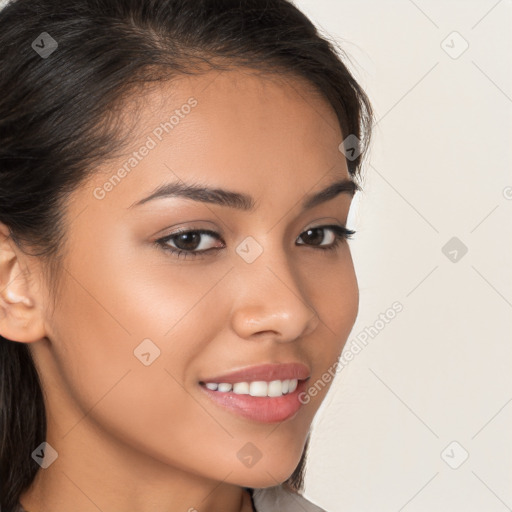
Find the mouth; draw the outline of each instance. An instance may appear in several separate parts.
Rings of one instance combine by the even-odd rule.
[[[275,423],[293,419],[298,413],[303,404],[299,399],[299,395],[305,390],[306,384],[310,377],[304,379],[289,379],[268,381],[243,381],[231,383],[221,382],[199,382],[200,388],[217,406],[234,414],[253,421],[263,423]]]

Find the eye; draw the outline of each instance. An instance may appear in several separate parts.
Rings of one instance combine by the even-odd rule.
[[[213,249],[218,249],[223,247],[218,247],[212,246],[212,240],[220,240],[220,236],[215,232],[208,230],[180,230],[174,233],[156,241],[156,243],[164,249],[178,256],[188,257],[189,256],[193,257],[200,253],[206,252]]]
[[[355,234],[355,231],[350,230],[345,227],[337,225],[326,225],[310,228],[300,235],[297,240],[302,239],[307,241],[307,244],[297,244],[300,245],[313,245],[313,247],[322,250],[333,250],[337,248],[342,241],[351,238],[351,236]],[[329,236],[326,237],[325,232],[331,232]]]

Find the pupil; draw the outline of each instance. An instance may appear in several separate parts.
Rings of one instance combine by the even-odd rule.
[[[192,250],[196,249],[200,238],[200,234],[196,233],[186,233],[180,235],[175,243],[181,249],[188,250]]]
[[[310,243],[313,242],[314,244],[315,240],[321,243],[323,239],[322,229],[320,228],[314,228],[306,231],[306,235],[309,239]],[[315,233],[320,236],[311,236],[311,232]]]

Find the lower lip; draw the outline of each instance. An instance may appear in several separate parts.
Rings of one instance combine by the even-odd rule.
[[[299,400],[299,394],[305,389],[307,380],[299,380],[296,390],[291,393],[277,397],[255,397],[245,394],[237,394],[233,392],[220,392],[211,390],[200,384],[201,389],[217,404],[241,416],[254,421],[265,423],[273,423],[280,422],[290,419],[296,415],[303,404]]]

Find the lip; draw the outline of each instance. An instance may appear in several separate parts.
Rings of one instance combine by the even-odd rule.
[[[200,380],[200,384],[209,383],[226,383],[233,384],[239,382],[263,381],[270,382],[274,380],[296,379],[300,381],[310,378],[310,369],[302,363],[294,362],[289,363],[284,363],[264,364],[247,367],[221,375],[209,377]]]
[[[233,392],[222,392],[210,390],[203,384],[198,387],[218,406],[223,409],[249,420],[262,423],[277,423],[292,419],[297,415],[303,403],[299,400],[299,395],[306,390],[307,380],[299,380],[297,387],[293,392],[277,397],[254,397],[250,395],[242,394],[237,394]]]

